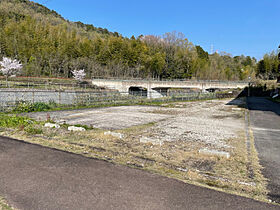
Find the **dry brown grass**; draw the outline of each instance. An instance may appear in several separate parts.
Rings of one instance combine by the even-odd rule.
[[[258,153],[255,147],[254,138],[253,133],[251,127],[249,130],[250,137],[250,141],[251,149],[250,147],[251,153],[250,160],[252,169],[254,173],[253,180],[256,184],[256,189],[255,193],[258,194],[262,194],[266,195],[268,192],[266,186],[267,188],[267,181],[263,175],[261,171],[263,167],[260,164],[258,156]]]
[[[235,148],[231,150],[232,157],[228,159],[212,156],[203,155],[198,153],[199,148],[201,148],[201,142],[188,142],[184,141],[172,142],[167,142],[162,145],[141,144],[137,136],[154,124],[146,124],[148,125],[137,126],[120,131],[126,136],[123,140],[109,135],[104,135],[104,130],[92,130],[82,133],[75,133],[62,129],[57,130],[44,128],[44,134],[34,136],[25,134],[24,131],[8,131],[1,134],[10,136],[41,145],[67,151],[116,163],[144,169],[156,173],[183,181],[213,188],[232,193],[235,193],[264,200],[264,196],[265,188],[263,188],[263,180],[258,177],[252,181],[257,184],[256,186],[249,184],[252,182],[247,169],[248,159],[244,139],[241,135],[239,139],[231,139],[229,143]],[[258,168],[258,162],[254,155],[254,163]]]
[[[154,127],[156,123],[150,123],[115,131],[122,133],[125,137],[121,139],[108,135],[104,135],[105,130],[100,129],[88,130],[85,132],[70,132],[65,128],[55,129],[43,128],[43,134],[37,135],[28,135],[24,131],[12,130],[4,130],[0,134],[24,140],[32,143],[67,151],[120,164],[143,169],[148,171],[184,181],[185,182],[207,187],[214,189],[245,196],[266,201],[266,185],[265,180],[262,175],[256,150],[254,146],[254,140],[251,132],[250,143],[251,147],[247,150],[245,131],[241,130],[237,138],[229,139],[226,144],[232,146],[223,150],[231,153],[231,157],[227,159],[222,157],[216,156],[203,155],[198,152],[200,148],[212,148],[204,142],[200,141],[190,141],[182,140],[166,142],[162,145],[154,145],[150,143],[140,143],[139,138],[146,135],[150,128]],[[241,118],[245,116],[241,112],[236,114],[236,117]],[[254,172],[252,177],[251,169]]]

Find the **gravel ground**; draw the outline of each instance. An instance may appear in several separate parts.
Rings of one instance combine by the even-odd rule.
[[[226,148],[231,147],[226,142],[228,139],[237,137],[239,131],[244,129],[244,120],[240,111],[234,109],[231,105],[227,105],[231,101],[227,100],[215,100],[211,101],[197,102],[179,103],[174,107],[182,107],[180,108],[162,108],[161,112],[165,110],[170,112],[170,109],[177,114],[160,122],[154,127],[147,131],[147,135],[153,138],[159,139],[161,141],[176,141],[180,140],[189,141],[200,141],[211,147],[222,148]]]
[[[51,119],[57,122],[65,122],[71,125],[79,124],[91,126],[95,128],[105,129],[110,130],[117,130],[139,125],[146,124],[153,122],[157,122],[164,119],[170,118],[170,115],[165,114],[149,113],[148,112],[158,109],[156,107],[142,106],[121,106],[119,107],[100,108],[94,109],[75,110],[67,111],[41,112],[37,113],[30,113],[29,116],[38,120],[46,120],[48,115],[49,115]]]
[[[228,148],[226,141],[231,138],[235,138],[240,130],[244,129],[244,121],[239,111],[231,105],[243,103],[242,99],[233,101],[228,99],[226,100],[216,100],[208,101],[176,103],[171,107],[163,105],[162,107],[142,106],[127,106],[79,110],[32,113],[28,115],[38,120],[45,120],[48,114],[55,122],[65,122],[72,125],[81,124],[92,126],[98,128],[112,130],[122,129],[153,122],[157,122],[156,125],[147,130],[142,137],[155,138],[160,142],[181,140],[190,141],[198,141],[202,142],[210,147],[223,148]]]

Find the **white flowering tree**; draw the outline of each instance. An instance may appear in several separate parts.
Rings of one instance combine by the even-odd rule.
[[[79,70],[76,70],[72,71],[73,76],[76,81],[81,82],[82,82],[86,75],[85,70],[83,69]]]
[[[8,78],[11,77],[16,76],[16,74],[20,73],[21,69],[22,69],[22,65],[19,61],[15,59],[13,60],[9,58],[5,57],[4,56],[2,61],[0,61],[0,71],[6,78],[7,86],[8,84]]]

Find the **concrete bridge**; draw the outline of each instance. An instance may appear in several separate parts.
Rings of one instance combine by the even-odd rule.
[[[142,91],[140,90],[146,91],[148,98],[157,98],[162,97],[167,95],[168,89],[173,88],[188,88],[199,89],[204,92],[208,90],[221,89],[234,89],[239,88],[244,89],[248,84],[248,82],[232,82],[210,81],[202,81],[182,80],[168,81],[146,80],[125,80],[103,79],[92,79],[92,84],[101,87],[118,90],[121,94],[128,94],[134,91]]]

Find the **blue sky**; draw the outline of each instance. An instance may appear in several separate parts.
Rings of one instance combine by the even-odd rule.
[[[175,31],[184,33],[188,39],[196,45],[202,46],[206,51],[210,52],[212,44],[219,52],[226,51],[234,56],[243,54],[253,56],[259,59],[266,53],[276,50],[280,42],[280,0],[175,0],[140,0],[142,1],[129,0],[33,0],[56,11],[65,18],[71,21],[79,21],[99,27],[106,28],[111,31],[116,31],[127,37],[152,34],[155,35],[161,35],[167,32]]]

